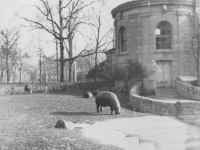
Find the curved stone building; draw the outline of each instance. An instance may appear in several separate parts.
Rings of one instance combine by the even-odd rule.
[[[194,58],[191,53],[185,51],[189,51],[189,41],[188,39],[192,31],[190,22],[187,15],[196,13],[197,4],[196,0],[135,0],[120,5],[112,10],[112,15],[115,20],[114,22],[115,30],[115,53],[112,58],[112,62],[119,64],[124,64],[126,59],[131,59],[136,60],[140,62],[147,68],[151,75],[146,79],[144,79],[144,85],[146,89],[150,89],[160,87],[173,87],[178,76],[192,76],[196,75],[195,63]]]

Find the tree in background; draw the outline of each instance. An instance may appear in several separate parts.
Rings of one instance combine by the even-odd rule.
[[[57,68],[57,62],[55,61],[51,61],[54,59],[55,55],[52,56],[48,57],[48,59],[44,57],[44,58],[41,63],[41,70],[42,78],[43,80],[41,81],[48,82],[46,81],[51,82],[56,82],[57,80],[57,71],[60,72],[59,67],[58,69],[59,65],[59,63]],[[68,69],[66,65],[65,68],[66,71]]]
[[[78,58],[76,64],[77,62],[77,68],[78,70],[77,75],[77,79],[82,80],[84,80],[89,70],[95,66],[95,54],[91,55],[85,57],[82,57]],[[97,64],[98,64],[106,60],[106,56],[105,53],[98,53],[98,60]],[[92,53],[96,51],[91,51],[93,52],[89,52]]]
[[[29,81],[32,82],[36,82],[38,79],[38,67],[27,65],[28,66],[24,66],[24,68],[27,72],[27,73],[29,76]]]
[[[197,86],[200,86],[200,34],[199,32],[200,28],[199,15],[199,11],[196,12],[188,14],[185,14],[188,19],[190,27],[191,27],[189,33],[187,37],[185,38],[187,38],[186,42],[187,40],[186,46],[187,48],[185,52],[187,54],[192,55],[196,63],[197,79]],[[196,9],[196,6],[195,7]]]
[[[148,72],[147,71],[142,65],[142,64],[136,61],[133,61],[130,59],[126,61],[126,65],[124,66],[117,66],[112,64],[107,61],[105,61],[101,63],[97,66],[97,69],[95,69],[95,67],[89,70],[87,77],[89,79],[95,80],[96,78],[99,80],[107,81],[110,86],[114,84],[112,83],[118,82],[122,83],[122,87],[124,87],[128,95],[131,87],[139,81],[144,80],[142,79],[148,76]]]
[[[114,65],[107,61],[105,61],[101,62],[101,63],[97,65],[97,67],[94,66],[93,68],[89,70],[87,76],[86,74],[87,79],[91,79],[95,81],[100,80],[108,81],[107,82],[109,86],[110,84],[110,88],[118,79],[119,81],[118,77],[118,73],[119,69]]]
[[[97,11],[93,8],[92,9],[91,15],[92,14],[94,15],[89,17],[91,17],[90,22],[90,26],[92,30],[92,32],[93,38],[90,38],[92,43],[93,43],[94,47],[95,55],[95,69],[97,69],[98,61],[98,53],[100,52],[104,52],[110,45],[113,41],[113,28],[108,29],[108,30],[103,32],[104,28],[103,29],[103,24],[101,12],[102,7],[101,9]],[[95,81],[97,79],[97,75],[96,74],[96,78]],[[99,71],[94,71],[97,72]]]
[[[61,73],[60,78],[60,82],[64,82],[64,70],[65,62],[69,60],[69,71],[71,71],[71,68],[74,60],[80,56],[84,51],[86,51],[87,46],[81,51],[76,55],[73,55],[73,42],[75,34],[79,31],[78,30],[79,26],[86,23],[85,17],[83,11],[86,8],[90,5],[96,2],[97,1],[92,1],[89,3],[84,2],[86,1],[80,0],[71,0],[67,1],[61,0],[57,0],[56,5],[51,6],[49,1],[45,0],[40,0],[40,1],[42,5],[40,6],[35,5],[36,10],[41,14],[34,20],[25,17],[19,16],[23,19],[30,23],[30,27],[34,29],[40,29],[50,34],[59,42],[60,50],[60,59],[56,61],[60,61],[60,69]],[[64,58],[64,51],[66,48],[69,58],[67,59]],[[69,73],[69,80],[71,80],[71,73]]]
[[[15,73],[12,75],[18,76],[18,75],[15,74],[19,71],[19,83],[23,82],[22,81],[22,72],[24,68],[25,68],[27,64],[26,63],[30,57],[27,53],[22,53],[23,50],[19,50],[17,54],[17,56],[16,54],[14,61],[15,59],[15,67],[16,65]],[[14,77],[13,82],[16,82]]]
[[[3,30],[2,29],[0,33],[1,37],[0,42],[1,60],[1,82],[5,81],[4,80],[4,76],[6,76],[6,82],[8,83],[10,82],[10,78],[12,74],[14,68],[16,64],[17,59],[17,55],[19,54],[18,42],[20,38],[19,33],[19,31],[15,28],[11,28],[13,29],[6,28],[8,29]]]
[[[127,93],[128,94],[132,86],[136,84],[138,81],[142,81],[144,77],[145,78],[148,77],[149,74],[148,73],[146,69],[147,68],[144,68],[140,62],[134,61],[130,59],[129,59],[127,60],[126,61],[126,66],[122,67],[119,67],[118,74],[118,81],[121,82]]]

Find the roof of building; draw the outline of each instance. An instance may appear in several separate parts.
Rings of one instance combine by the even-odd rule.
[[[140,7],[142,7],[154,5],[165,5],[169,4],[180,5],[189,5],[193,6],[195,4],[196,0],[134,0],[127,2],[120,5],[115,8],[111,11],[111,13],[114,19],[115,14],[117,14],[119,12],[126,10],[135,8]]]

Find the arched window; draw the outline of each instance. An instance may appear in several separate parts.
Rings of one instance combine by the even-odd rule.
[[[120,45],[119,43],[120,51],[121,53],[122,51],[122,53],[127,51],[127,33],[125,28],[123,27],[121,27],[119,31],[119,39]]]
[[[156,49],[171,49],[172,41],[172,32],[171,25],[167,22],[162,22],[157,26],[156,31]]]

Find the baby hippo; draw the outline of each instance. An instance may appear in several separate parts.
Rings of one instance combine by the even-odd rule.
[[[96,97],[96,103],[97,113],[99,113],[99,106],[100,108],[100,112],[102,112],[102,107],[106,107],[109,106],[111,111],[111,113],[112,115],[114,110],[115,114],[120,114],[121,110],[119,101],[117,97],[114,93],[107,91],[102,91],[98,93]]]
[[[28,94],[32,93],[32,86],[29,84],[25,85],[25,88],[24,88],[26,95],[28,92]]]

